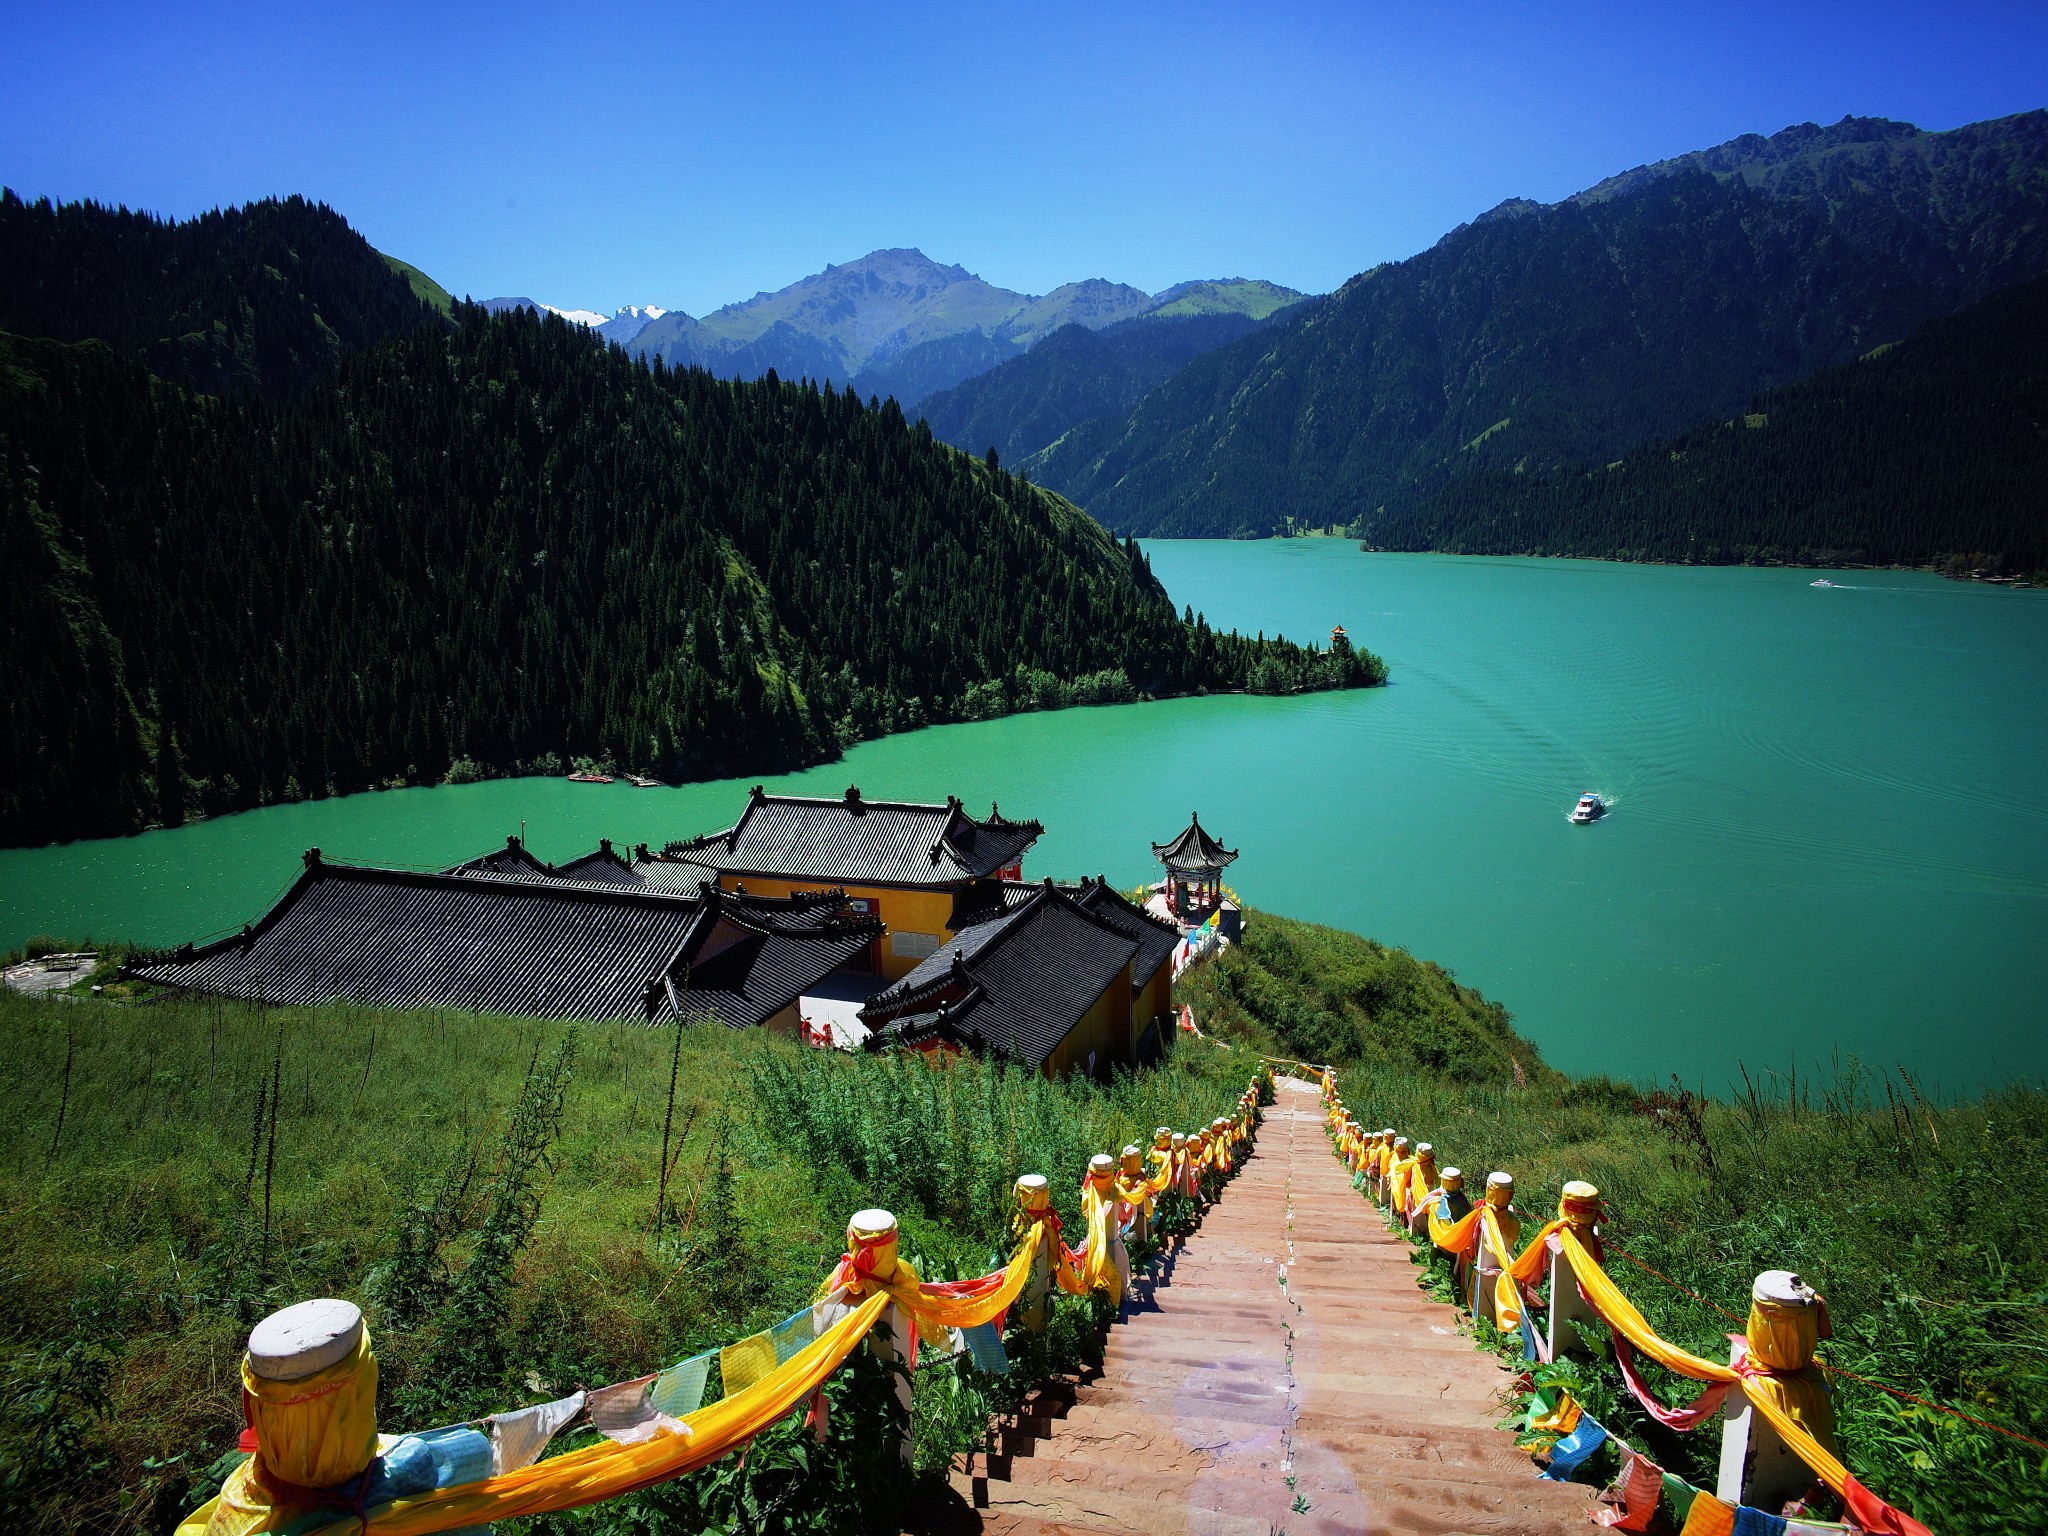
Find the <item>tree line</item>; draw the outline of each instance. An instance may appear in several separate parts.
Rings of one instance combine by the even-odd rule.
[[[1351,530],[1377,548],[1581,556],[1703,563],[1898,564],[2022,574],[2048,567],[2048,279],[2035,279],[1925,326],[1904,341],[1800,383],[1755,396],[1743,413],[1646,446],[1611,463],[1582,466],[1556,477],[1502,473],[1469,477],[1406,510],[1361,519]]]
[[[0,549],[16,587],[4,627],[9,679],[0,765],[0,838],[11,844],[110,832],[379,784],[554,768],[583,756],[674,780],[782,770],[828,758],[855,740],[916,725],[1095,698],[1370,685],[1385,677],[1377,657],[1224,633],[1174,608],[1135,542],[1119,542],[1068,503],[998,466],[943,446],[894,406],[807,383],[735,383],[630,358],[549,316],[458,310],[344,358],[324,380],[284,400],[248,388],[215,399],[164,380],[105,346],[0,337]]]

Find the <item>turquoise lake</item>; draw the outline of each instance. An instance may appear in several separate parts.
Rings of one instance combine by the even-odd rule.
[[[1838,572],[1839,590],[1813,589],[1814,572],[1363,554],[1346,540],[1152,543],[1148,552],[1171,593],[1222,626],[1319,639],[1336,622],[1390,662],[1385,690],[1290,699],[1226,697],[1036,715],[889,738],[771,787],[834,794],[853,781],[870,797],[962,798],[1048,824],[1025,873],[1104,874],[1126,887],[1151,875],[1148,844],[1178,832],[1191,810],[1241,854],[1231,881],[1249,903],[1359,931],[1442,963],[1505,1005],[1555,1065],[1723,1088],[1748,1070],[1824,1072],[1837,1055],[1906,1068],[1951,1091],[2048,1076],[2048,598],[1900,572]],[[446,866],[525,828],[544,859],[586,851],[599,836],[654,843],[727,825],[741,808],[742,782],[648,790],[523,780],[280,807],[129,839],[0,852],[0,943],[42,932],[172,942],[240,926],[291,882],[309,845],[336,859]],[[1605,822],[1575,828],[1564,815],[1588,788],[1614,801]]]

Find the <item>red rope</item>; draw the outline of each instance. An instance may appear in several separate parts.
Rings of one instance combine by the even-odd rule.
[[[1915,1395],[1817,1360],[1815,1364],[1830,1375],[1840,1376],[1899,1398],[1967,1421],[1979,1427],[2048,1451],[2048,1443],[1984,1420],[1957,1409],[1921,1398]]]
[[[1746,1325],[1746,1319],[1711,1302],[1696,1292],[1656,1270],[1616,1244],[1613,1250],[1660,1281],[1688,1296],[1700,1304],[1739,1324]]]
[[[1950,1415],[1987,1430],[2047,1451],[2048,1443],[1976,1417],[1961,1410],[1928,1400],[1816,1359],[1815,1364],[1826,1373],[1848,1379],[1917,1405]],[[1707,1300],[1696,1292],[1656,1270],[1617,1245],[1614,1250],[1647,1273],[1706,1307],[1738,1323],[1746,1324],[1745,1320]]]

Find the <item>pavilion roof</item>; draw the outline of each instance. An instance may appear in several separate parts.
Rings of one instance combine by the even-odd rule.
[[[1198,815],[1191,816],[1190,826],[1171,842],[1151,845],[1155,856],[1171,873],[1215,873],[1238,858],[1238,851],[1227,848],[1200,826]]]

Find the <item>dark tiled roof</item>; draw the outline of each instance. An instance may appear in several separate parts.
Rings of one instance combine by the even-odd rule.
[[[1003,916],[965,931],[860,1011],[862,1020],[878,1030],[873,1045],[927,1038],[943,1009],[945,1027],[993,1052],[1040,1066],[1109,987],[1121,983],[1139,947],[1121,924],[1091,912],[1047,882],[1028,902]]]
[[[552,867],[558,877],[629,886],[641,886],[647,882],[625,859],[615,852],[609,840],[603,840],[597,850]]]
[[[517,836],[508,836],[505,846],[450,869],[451,874],[490,874],[529,880],[567,879],[631,886],[646,884],[623,857],[615,852],[609,839],[602,840],[596,850],[560,864],[546,864],[534,857]]]
[[[1196,816],[1191,818],[1190,826],[1169,843],[1152,845],[1155,856],[1169,871],[1193,873],[1217,871],[1238,858],[1238,850],[1227,849],[1200,826]]]
[[[398,1008],[449,1008],[535,1017],[648,1020],[717,1018],[735,1028],[762,1021],[786,1007],[818,980],[863,951],[879,928],[872,919],[847,914],[834,898],[689,897],[601,882],[482,873],[435,874],[328,864],[313,855],[303,876],[262,920],[240,937],[137,961],[130,972],[165,985],[299,1005],[343,999]]]
[[[547,879],[553,877],[551,869],[531,854],[517,835],[508,835],[505,847],[493,850],[452,868],[450,874],[493,874],[510,878]]]
[[[1133,988],[1142,988],[1168,960],[1181,937],[1180,929],[1146,911],[1107,884],[1102,877],[1073,883],[1057,882],[1055,888],[1072,897],[1082,907],[1114,922],[1139,944],[1133,963]],[[1011,913],[1031,900],[1042,888],[1042,883],[1006,881],[972,888],[985,901],[980,910],[958,914],[954,923],[960,938]],[[951,945],[942,949],[941,954],[950,953]]]
[[[1177,927],[1156,917],[1099,879],[1094,882],[1084,882],[1076,898],[1080,905],[1099,916],[1109,918],[1131,931],[1138,942],[1138,953],[1132,963],[1134,988],[1143,988],[1170,958],[1183,936]]]
[[[696,894],[704,884],[716,885],[721,872],[715,867],[683,858],[672,858],[656,855],[644,859],[636,857],[631,870],[649,888]]]
[[[1015,863],[1044,830],[1036,821],[1011,822],[995,811],[983,822],[969,817],[956,799],[940,804],[865,801],[854,788],[838,799],[767,796],[756,787],[740,820],[726,831],[668,845],[665,853],[727,871],[856,884],[949,885],[986,876]]]

